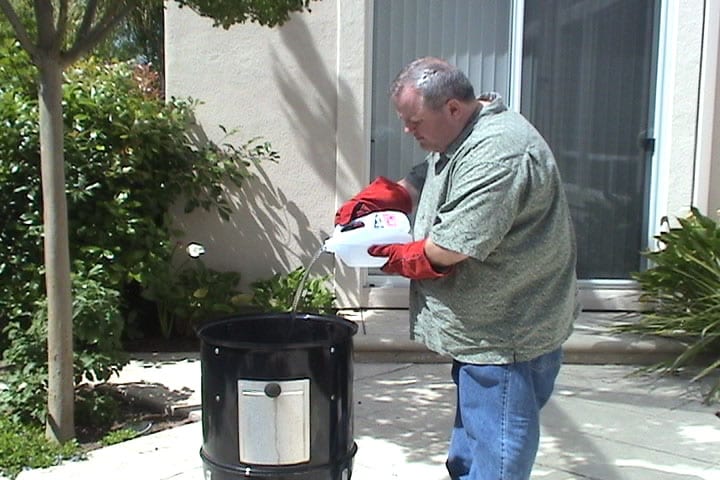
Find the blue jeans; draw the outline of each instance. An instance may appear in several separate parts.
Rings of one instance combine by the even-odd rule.
[[[562,361],[561,348],[526,362],[520,362],[504,365],[482,365],[453,362],[452,375],[457,388],[456,416],[450,442],[447,466],[452,480],[524,480],[529,478],[539,445],[540,427],[539,412],[551,395]]]

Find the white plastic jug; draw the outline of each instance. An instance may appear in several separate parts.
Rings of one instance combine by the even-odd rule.
[[[357,218],[347,225],[340,225],[336,226],[332,236],[324,242],[323,251],[335,254],[342,262],[351,267],[380,267],[386,263],[387,257],[376,257],[369,255],[367,251],[370,246],[397,243],[406,243],[412,241],[412,236],[410,232],[410,221],[404,213],[397,211],[381,211],[371,213],[365,216]]]

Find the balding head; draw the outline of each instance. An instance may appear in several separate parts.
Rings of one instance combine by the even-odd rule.
[[[442,59],[434,57],[424,57],[415,60],[404,67],[397,76],[391,86],[391,97],[397,97],[407,86],[416,89],[422,96],[426,107],[434,110],[439,108],[452,98],[462,102],[475,102],[475,95],[473,87],[466,75],[456,67]]]

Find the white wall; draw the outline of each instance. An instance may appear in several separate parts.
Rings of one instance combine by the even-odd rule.
[[[203,259],[209,267],[224,270],[237,270],[243,275],[244,285],[259,278],[268,278],[274,273],[285,273],[308,262],[331,230],[335,208],[337,151],[336,128],[338,123],[337,28],[337,6],[331,1],[312,3],[312,13],[297,14],[282,28],[270,29],[250,24],[234,26],[228,30],[211,27],[211,21],[202,18],[187,8],[179,9],[174,2],[169,2],[166,14],[167,95],[181,98],[192,97],[203,102],[197,109],[197,120],[208,138],[218,141],[223,137],[218,124],[228,128],[241,127],[240,134],[232,139],[233,143],[242,143],[255,136],[263,136],[279,153],[281,158],[278,164],[264,163],[257,178],[233,195],[239,210],[229,223],[222,223],[214,213],[196,212],[188,216],[178,215],[178,223],[187,233],[187,239],[204,243],[208,252]],[[312,270],[325,274],[333,261],[328,256]]]
[[[671,218],[687,214],[690,206],[696,206],[703,212],[717,219],[716,212],[720,206],[720,96],[718,92],[720,85],[719,33],[720,23],[720,6],[716,0],[667,0],[664,4],[667,16],[667,36],[664,48],[665,76],[661,100],[659,145],[661,154],[658,219],[667,214]]]
[[[720,221],[720,157],[720,3],[715,0],[706,0],[704,13],[703,46],[699,106],[696,161],[695,166],[695,179],[694,204],[703,212]]]
[[[650,227],[659,228],[659,220],[664,216],[684,216],[693,202],[693,178],[696,142],[696,130],[698,110],[700,67],[703,21],[703,0],[669,0],[663,3],[664,12],[666,16],[664,46],[661,42],[660,54],[662,58],[660,64],[661,88],[658,92],[660,107],[657,113],[661,129],[657,133],[660,163],[658,181],[658,208],[654,218],[655,224]]]

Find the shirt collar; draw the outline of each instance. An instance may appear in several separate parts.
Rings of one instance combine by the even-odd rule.
[[[495,92],[488,92],[482,94],[478,97],[478,101],[489,102],[482,110],[482,115],[490,114],[494,113],[498,113],[508,110],[501,95]]]
[[[468,120],[465,126],[458,136],[449,145],[444,152],[440,153],[440,158],[444,157],[448,158],[452,157],[457,150],[469,135],[472,131],[480,115],[480,112],[484,109],[479,103],[476,109]]]
[[[455,154],[457,150],[467,138],[469,136],[478,120],[482,116],[493,113],[498,113],[507,110],[502,98],[498,93],[494,92],[484,93],[478,97],[478,107],[468,120],[465,126],[461,132],[457,137],[447,148],[444,152],[440,153],[440,157],[450,158]],[[491,102],[483,107],[480,101]]]

